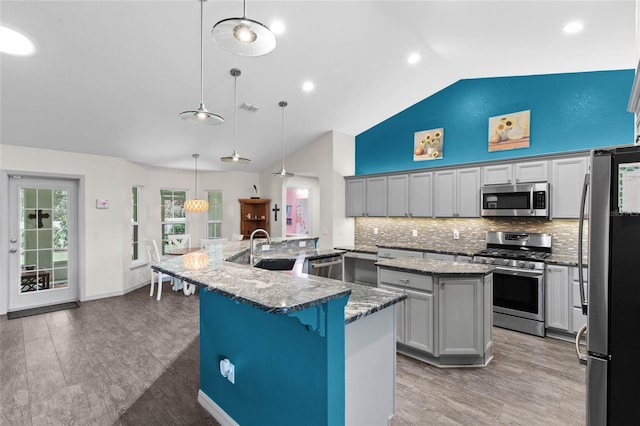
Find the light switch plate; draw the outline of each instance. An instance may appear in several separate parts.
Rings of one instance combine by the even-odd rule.
[[[412,229],[412,233],[413,237],[417,237],[418,236],[418,232],[415,228],[413,231]]]

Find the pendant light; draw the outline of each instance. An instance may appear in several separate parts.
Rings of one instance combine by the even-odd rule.
[[[209,112],[204,105],[203,95],[204,89],[203,66],[203,5],[205,0],[201,0],[200,15],[200,76],[201,94],[199,107],[195,110],[191,110],[180,113],[180,116],[183,120],[196,123],[200,123],[210,125],[218,125],[223,123],[224,119],[219,115]]]
[[[230,74],[234,77],[234,150],[232,155],[230,156],[221,157],[220,160],[224,162],[234,163],[241,164],[247,164],[252,160],[240,156],[237,151],[237,112],[238,108],[237,101],[237,77],[241,75],[241,70],[234,68],[230,70]]]
[[[284,156],[284,108],[289,104],[285,101],[280,101],[278,105],[281,107],[282,111],[282,167],[280,171],[272,173],[273,176],[277,176],[286,177],[294,176],[294,174],[286,171],[285,167]]]
[[[246,0],[243,0],[243,17],[230,18],[222,20],[215,24],[211,32],[214,41],[222,48],[234,54],[242,56],[261,56],[270,53],[276,46],[276,38],[272,31],[265,25],[257,21],[247,18],[246,13]]]
[[[199,154],[193,154],[192,156],[195,160],[195,189],[194,198],[190,199],[186,201],[184,206],[186,211],[190,213],[202,213],[208,210],[209,206],[208,202],[206,200],[197,198],[197,161],[199,157]]]

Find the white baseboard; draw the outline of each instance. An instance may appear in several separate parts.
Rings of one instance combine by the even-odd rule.
[[[210,398],[201,390],[199,390],[198,397],[198,401],[203,408],[210,414],[223,426],[239,426],[229,415]]]

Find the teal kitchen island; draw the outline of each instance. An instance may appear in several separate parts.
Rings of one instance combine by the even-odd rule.
[[[269,271],[224,260],[237,255],[246,245],[231,242],[210,247],[208,252],[192,254],[206,259],[194,270],[188,255],[168,260],[153,268],[158,271],[183,280],[187,285],[197,285],[200,291],[200,380],[199,403],[223,425],[339,425],[348,424],[387,425],[394,412],[395,398],[395,305],[405,299],[404,294],[297,273]],[[312,250],[300,254],[314,256]]]

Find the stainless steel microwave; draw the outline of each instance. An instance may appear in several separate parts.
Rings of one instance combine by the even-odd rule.
[[[546,182],[542,183],[528,183],[508,185],[495,185],[485,186],[481,188],[481,215],[489,217],[549,217],[549,183]]]

